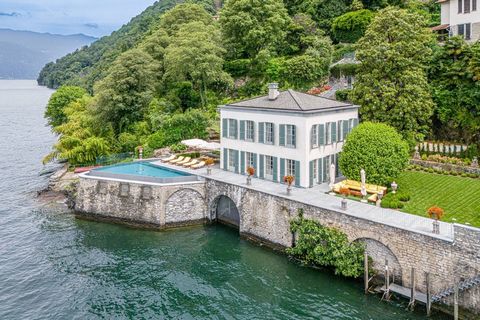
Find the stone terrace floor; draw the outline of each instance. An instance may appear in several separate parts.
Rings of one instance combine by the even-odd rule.
[[[327,184],[322,184],[308,189],[292,187],[292,195],[287,196],[285,185],[266,180],[256,178],[252,178],[252,186],[246,186],[246,176],[222,170],[217,166],[213,167],[211,175],[207,175],[206,168],[194,170],[163,163],[160,161],[155,161],[151,163],[154,164],[193,174],[209,179],[215,180],[277,196],[337,212],[372,221],[386,225],[422,234],[448,241],[453,241],[453,224],[444,222],[440,222],[440,234],[432,234],[432,220],[430,219],[390,209],[380,208],[373,205],[351,200],[347,200],[347,210],[341,210],[341,198],[336,196],[327,194],[329,188]]]

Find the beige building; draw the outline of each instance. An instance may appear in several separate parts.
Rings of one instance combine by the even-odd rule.
[[[437,0],[441,5],[441,24],[431,29],[438,31],[440,35],[451,36],[459,35],[464,37],[467,41],[472,42],[478,41],[480,38],[480,12],[478,8],[478,0]]]

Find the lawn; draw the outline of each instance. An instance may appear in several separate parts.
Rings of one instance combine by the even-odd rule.
[[[473,226],[480,227],[480,179],[476,179],[430,173],[410,171],[402,173],[397,182],[400,190],[408,192],[411,196],[411,200],[406,203],[402,211],[418,215],[425,216],[428,208],[434,205],[441,207],[446,211],[442,221],[455,222],[464,224],[468,223]]]

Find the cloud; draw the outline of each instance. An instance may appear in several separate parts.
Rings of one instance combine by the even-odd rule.
[[[18,17],[22,15],[18,12],[9,12],[11,13],[5,12],[0,12],[0,16],[13,17]]]
[[[86,23],[82,25],[88,28],[94,29],[98,29],[99,27],[100,26],[96,23]]]

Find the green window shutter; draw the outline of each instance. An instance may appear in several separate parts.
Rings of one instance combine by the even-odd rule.
[[[322,182],[326,182],[327,180],[327,169],[328,171],[327,164],[327,157],[323,157],[325,158],[322,158]]]
[[[329,145],[331,142],[331,123],[329,122],[326,123],[325,132],[325,145]]]
[[[286,159],[282,158],[280,160],[280,182],[284,183],[283,182],[283,178],[285,177],[285,160]]]
[[[222,137],[225,138],[228,136],[228,119],[224,118],[223,120],[222,118]]]
[[[258,126],[258,142],[260,143],[264,143],[264,131],[265,123],[261,122],[260,122]]]
[[[234,150],[235,164],[235,173],[239,173],[239,152],[238,150]]]
[[[277,157],[273,157],[273,181],[278,181],[278,175],[277,171],[278,165],[278,159]]]
[[[298,188],[300,185],[300,161],[295,161],[295,184]]]
[[[281,146],[285,146],[285,125],[280,125],[279,128],[279,145]]]
[[[256,124],[255,122],[252,122],[253,127],[252,131],[253,129],[252,136],[252,142],[255,142],[256,140],[255,138]]]
[[[314,165],[314,160],[312,160],[311,162],[310,160],[309,171],[309,186],[312,187],[313,187],[314,183],[314,177],[313,173]]]
[[[339,120],[337,124],[337,129],[338,141],[342,141],[344,140],[342,128],[343,128],[342,126],[342,122],[344,121],[340,120]]]
[[[318,183],[322,183],[323,181],[323,172],[322,163],[323,165],[322,159],[319,159],[314,161],[318,161],[317,165],[318,171]]]
[[[246,135],[245,134],[245,121],[241,120],[243,121],[240,121],[240,140],[245,140]]]
[[[260,155],[259,158],[259,176],[262,180],[264,177],[264,171],[265,161],[265,157],[264,155]]]
[[[332,137],[331,141],[332,143],[337,142],[337,130],[336,128],[337,124],[336,122],[332,122],[331,125],[331,137]]]
[[[258,171],[257,158],[257,154],[255,153],[253,153],[253,166],[255,170],[256,174],[255,172],[255,177],[259,176],[258,175]]]
[[[350,121],[347,120],[343,121],[343,140],[345,140],[348,134],[349,130],[349,122]]]
[[[293,145],[296,149],[297,131],[297,127],[295,126],[293,126]]]
[[[272,123],[272,143],[274,146],[276,142],[275,137],[275,125],[276,124]]]
[[[336,177],[340,176],[338,174],[338,154],[335,154],[334,157],[335,171],[335,175]]]
[[[325,145],[325,125],[323,124],[321,124],[317,127],[319,127],[319,133],[318,131],[319,136],[318,140],[319,138],[318,144],[322,146]]]
[[[228,170],[228,149],[224,148],[223,151],[223,168],[224,170]]]
[[[238,120],[234,120],[234,129],[235,127],[234,132],[235,132],[234,137],[236,139],[238,139]]]
[[[240,154],[240,172],[241,174],[245,174],[246,173],[245,162],[245,152],[242,151]]]

